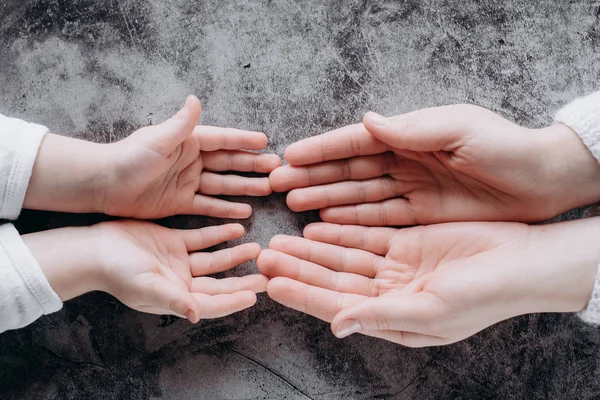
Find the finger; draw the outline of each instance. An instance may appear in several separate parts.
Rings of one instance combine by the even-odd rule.
[[[282,235],[279,235],[272,238],[269,244],[269,248],[288,255],[317,264],[331,270],[353,274],[359,274],[371,278],[375,276],[378,267],[384,259],[372,253],[358,249],[342,247],[298,237]]]
[[[270,298],[285,306],[310,315],[325,321],[330,322],[337,313],[342,309],[353,305],[363,300],[366,297],[358,295],[337,292],[312,286],[283,277],[278,277],[270,280],[267,286],[267,292]]]
[[[248,276],[219,279],[208,277],[193,278],[191,287],[191,291],[195,293],[203,293],[208,295],[229,294],[247,290],[257,293],[266,291],[266,287],[269,280],[266,276],[259,274],[246,275]]]
[[[263,250],[257,261],[257,265],[261,273],[270,277],[286,277],[308,285],[342,293],[350,293],[365,296],[371,296],[376,295],[377,287],[372,284],[373,280],[364,276],[350,273],[336,272],[314,263],[294,257],[284,253],[272,250]]]
[[[189,259],[192,275],[197,276],[208,275],[227,270],[247,261],[257,258],[261,251],[261,247],[256,243],[246,243],[235,247],[221,250],[210,253],[199,252],[190,254]]]
[[[229,174],[225,175],[208,172],[201,172],[198,191],[207,195],[221,195],[244,196],[266,196],[272,193],[268,178],[252,178]]]
[[[245,232],[244,227],[240,224],[235,223],[216,226],[211,226],[199,229],[183,230],[176,230],[182,237],[188,251],[189,252],[195,251],[211,247],[223,242],[239,238],[243,236]]]
[[[192,133],[200,117],[201,111],[201,106],[199,100],[193,95],[188,96],[182,109],[172,117],[160,124],[148,127],[143,129],[148,129],[149,136],[151,136],[158,152],[162,155],[167,156]]]
[[[208,319],[219,318],[243,310],[252,306],[256,303],[256,294],[251,291],[242,291],[230,294],[220,294],[212,296],[200,293],[193,293],[192,295],[200,305],[199,319]]]
[[[382,256],[386,255],[389,250],[391,239],[398,233],[398,229],[347,225],[340,225],[328,223],[312,223],[305,227],[303,234],[305,238],[320,242],[327,243],[334,245],[364,250],[371,253]]]
[[[279,192],[287,191],[293,189],[326,184],[344,181],[369,179],[392,173],[398,169],[399,159],[392,153],[387,153],[327,162],[319,164],[307,166],[284,166],[276,169],[270,174],[269,178],[274,191]]]
[[[142,305],[135,307],[141,311],[156,314],[160,314],[169,313],[189,320],[193,323],[197,322],[200,311],[200,306],[196,300],[185,287],[180,287],[167,280],[166,284],[164,279],[154,279],[147,284],[143,293],[141,301]]]
[[[388,296],[372,298],[367,298],[363,301],[352,306],[341,310],[332,321],[332,330],[339,339],[354,333],[368,331],[384,331],[388,330],[399,331],[405,331],[426,334],[431,334],[435,323],[439,321],[439,312],[436,311],[439,306],[438,301],[428,294],[422,293],[398,296]]]
[[[290,209],[296,212],[318,209],[342,205],[347,205],[377,202],[388,199],[402,196],[407,192],[411,190],[412,185],[387,177],[382,177],[361,181],[349,181],[292,190],[288,195],[286,201]]]
[[[232,202],[200,194],[197,194],[189,208],[182,212],[197,215],[202,215],[219,218],[246,219],[252,214],[252,209],[250,205],[242,203]]]
[[[327,222],[346,225],[381,226],[402,226],[419,225],[420,221],[412,211],[409,200],[404,198],[394,198],[375,203],[370,203],[340,206],[322,209],[319,214],[322,220]]]
[[[364,116],[363,121],[365,128],[376,138],[397,149],[416,151],[445,151],[452,152],[472,138],[476,132],[472,129],[492,120],[512,125],[510,122],[482,108],[470,105],[451,105],[442,107],[428,108],[389,118],[370,112]]]
[[[369,331],[361,332],[361,334],[382,339],[408,347],[415,348],[446,345],[452,342],[442,337],[420,334],[419,333],[395,331],[388,330],[386,331]]]
[[[227,151],[223,150],[221,151],[204,152],[202,157],[203,161],[204,169],[217,172],[233,171],[246,172],[269,173],[281,165],[281,160],[276,154],[260,154],[243,151]]]
[[[316,136],[302,140],[288,147],[285,152],[285,156],[288,162],[292,165],[304,165],[325,162],[323,161],[337,160],[352,157],[369,155],[382,153],[390,149],[387,145],[376,139],[368,132],[362,124],[355,124]]]
[[[204,151],[229,150],[239,150],[243,149],[252,150],[260,150],[266,147],[268,140],[266,135],[261,132],[248,131],[230,128],[225,128],[209,126],[196,126],[193,131],[193,135],[198,138],[201,150]]]

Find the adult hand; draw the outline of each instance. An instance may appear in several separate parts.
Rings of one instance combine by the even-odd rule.
[[[272,278],[267,286],[268,295],[279,303],[331,323],[334,334],[343,337],[357,332],[413,347],[449,344],[463,339],[499,321],[522,314],[538,312],[574,312],[584,309],[590,297],[600,259],[600,250],[595,242],[600,232],[600,218],[541,226],[530,226],[518,223],[480,222],[442,224],[403,229],[379,228],[318,223],[307,226],[303,237],[276,236],[258,258],[257,265],[262,273]]]
[[[195,323],[202,319],[221,317],[247,308],[256,303],[256,293],[264,291],[268,280],[265,276],[258,274],[221,279],[204,276],[227,270],[239,264],[256,258],[261,250],[257,243],[249,243],[211,253],[198,251],[244,235],[244,228],[237,223],[191,230],[179,230],[169,229],[152,223],[132,220],[123,220],[101,223],[88,228],[65,228],[24,235],[23,239],[39,263],[51,286],[63,301],[93,290],[108,292],[133,309],[154,314],[170,314],[185,318]]]
[[[334,223],[379,226],[402,226],[457,221],[483,220],[538,221],[548,219],[570,209],[600,201],[600,166],[576,134],[567,127],[560,124],[541,129],[527,129],[514,124],[485,109],[468,105],[454,105],[420,110],[388,119],[372,112],[365,115],[363,124],[353,125],[304,140],[290,146],[285,155],[290,165],[275,169],[270,176],[271,185],[276,192],[291,190],[287,198],[288,206],[296,212],[320,208],[322,220]]]
[[[245,177],[233,174],[219,174],[228,171],[268,173],[281,164],[279,157],[273,154],[262,154],[246,151],[264,149],[268,139],[263,133],[196,125],[200,116],[201,108],[197,97],[190,96],[181,110],[173,117],[161,124],[141,128],[122,141],[109,144],[100,144],[49,134],[43,140],[34,166],[24,203],[24,208],[72,212],[102,212],[110,215],[143,219],[154,219],[179,214],[193,214],[227,218],[248,218],[252,211],[248,204],[229,202],[212,196],[217,195],[246,196],[264,196],[272,193],[268,178]]]

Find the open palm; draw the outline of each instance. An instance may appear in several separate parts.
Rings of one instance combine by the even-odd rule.
[[[556,272],[567,263],[565,237],[546,233],[544,241],[538,240],[538,230],[545,229],[517,223],[473,223],[444,224],[404,229],[374,228],[323,223],[311,224],[305,229],[304,238],[277,235],[261,254],[257,262],[260,272],[272,278],[267,287],[269,296],[282,304],[332,323],[332,330],[340,337],[357,332],[414,347],[447,344],[463,339],[499,321],[526,313],[550,311],[576,311],[584,308],[589,294],[579,288],[586,285],[591,287],[597,264],[591,266],[589,276],[583,277],[566,268],[563,274]],[[556,294],[558,290],[572,294],[579,290],[578,302],[567,303]]]
[[[106,167],[107,172],[104,187],[104,212],[110,215],[124,216],[142,219],[153,219],[179,214],[193,214],[227,218],[247,218],[251,213],[250,205],[226,201],[212,195],[250,196],[264,196],[272,192],[267,178],[257,178],[217,173],[227,171],[268,173],[281,164],[277,155],[252,153],[244,150],[261,150],[267,145],[267,138],[263,133],[196,125],[200,116],[201,108],[197,98],[190,96],[182,110],[170,119],[159,125],[142,128],[124,140],[111,145],[107,151],[110,161]]]
[[[107,277],[105,290],[133,309],[154,314],[171,314],[186,318],[195,323],[201,319],[221,317],[252,306],[256,301],[255,293],[265,291],[267,278],[259,274],[223,279],[217,279],[205,276],[227,270],[239,264],[257,258],[261,249],[257,243],[249,243],[211,253],[198,251],[244,235],[244,228],[238,223],[192,230],[173,230],[152,223],[129,220],[103,222],[94,226],[101,240],[98,251]]]
[[[298,142],[287,149],[286,158],[291,165],[276,169],[269,177],[274,191],[289,191],[287,202],[293,211],[320,209],[322,219],[327,222],[376,226],[416,225],[455,221],[488,220],[537,221],[550,218],[569,209],[592,203],[600,199],[598,190],[580,190],[600,177],[600,167],[575,133],[563,125],[536,130],[522,128],[484,109],[464,104],[423,110],[387,119],[372,113],[365,115],[364,124],[353,125]]]

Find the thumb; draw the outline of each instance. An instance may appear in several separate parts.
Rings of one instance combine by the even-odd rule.
[[[165,310],[169,310],[175,315],[186,318],[193,323],[197,323],[200,318],[200,305],[189,291],[186,291],[173,285],[164,285],[160,291],[160,298],[161,308]]]
[[[200,306],[194,297],[189,293],[183,293],[178,299],[174,300],[171,304],[171,309],[174,313],[185,316],[191,323],[195,323],[199,322],[201,313]]]
[[[372,135],[381,141],[397,149],[421,152],[446,151],[453,152],[472,137],[473,128],[482,128],[486,125],[481,125],[483,115],[493,114],[476,106],[464,105],[448,106],[424,109],[389,118],[383,116],[373,112],[368,112],[363,119],[364,126]]]
[[[183,107],[172,117],[160,124],[150,127],[152,130],[152,135],[159,148],[157,150],[161,153],[167,155],[172,152],[174,148],[183,142],[193,131],[199,120],[201,112],[201,107],[200,102],[197,97],[190,95],[187,98]]]
[[[428,316],[432,315],[431,308],[426,306],[426,302],[410,295],[369,298],[342,310],[332,319],[331,328],[336,337],[341,338],[360,332],[366,333],[370,331],[401,331],[421,333],[427,333],[427,326],[436,321]]]

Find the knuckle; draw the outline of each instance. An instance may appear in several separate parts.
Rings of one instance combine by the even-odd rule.
[[[410,132],[418,129],[419,123],[421,119],[421,114],[419,111],[416,111],[405,114],[399,120],[399,129]]]

